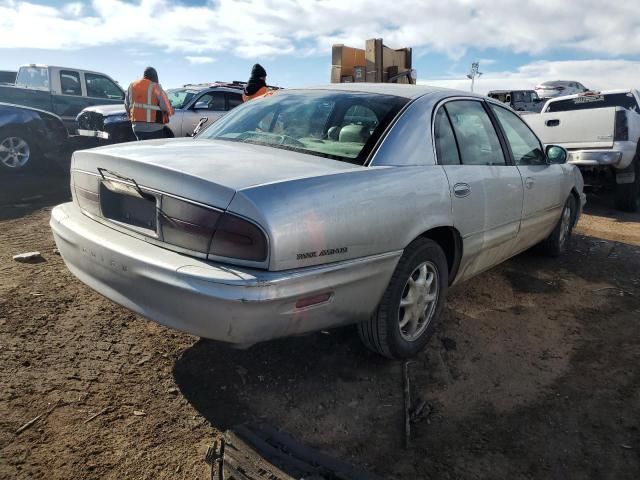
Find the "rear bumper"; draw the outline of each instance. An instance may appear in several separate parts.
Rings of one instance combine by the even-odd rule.
[[[53,208],[50,223],[58,249],[70,271],[88,286],[117,303],[147,318],[169,327],[203,337],[231,343],[245,345],[275,338],[305,333],[366,320],[376,308],[402,252],[395,252],[322,266],[282,272],[273,272],[240,268],[204,261],[169,251],[119,232],[88,218],[71,202]],[[298,300],[331,291],[331,298],[323,303],[304,308],[295,308]]]
[[[569,152],[569,157],[568,162],[578,166],[614,166],[619,164],[624,153],[620,151],[602,150],[580,150],[578,151],[573,151]]]
[[[627,168],[632,162],[636,154],[637,148],[637,143],[629,141],[618,141],[613,143],[612,148],[600,149],[570,149],[568,162],[576,165],[579,167],[612,167],[617,170],[621,170]]]

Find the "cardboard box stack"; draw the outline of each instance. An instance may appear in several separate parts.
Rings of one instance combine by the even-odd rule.
[[[366,41],[365,50],[346,46],[341,44],[333,45],[332,52],[331,83],[350,82],[365,82],[382,83],[400,73],[411,70],[412,66],[412,48],[405,48],[394,50],[384,45],[382,39],[370,39]],[[397,83],[410,83],[406,77],[399,78]]]

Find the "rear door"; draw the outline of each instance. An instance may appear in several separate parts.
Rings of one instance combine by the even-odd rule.
[[[87,105],[87,101],[83,94],[83,88],[81,76],[79,71],[71,70],[52,70],[52,75],[56,76],[58,88],[56,93],[52,93],[53,112],[61,117],[70,132],[75,132],[75,118]]]
[[[562,165],[548,164],[543,147],[539,140],[520,117],[507,109],[493,103],[488,103],[507,141],[510,154],[522,177],[524,186],[524,198],[521,227],[515,247],[515,251],[521,251],[533,245],[546,238],[551,232],[558,220],[566,198],[567,170]]]
[[[508,156],[481,99],[450,100],[440,107],[436,113],[434,129],[438,162],[442,165],[449,182],[451,195],[454,224],[463,238],[464,256],[460,269],[460,280],[464,279],[483,271],[511,256],[519,229],[523,202],[523,189],[521,177],[517,168],[509,163]]]

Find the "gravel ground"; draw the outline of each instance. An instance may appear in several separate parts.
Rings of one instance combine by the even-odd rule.
[[[0,175],[0,385],[0,478],[94,479],[204,479],[209,474],[203,460],[206,448],[224,429],[243,421],[262,419],[285,430],[306,443],[393,479],[442,478],[636,479],[640,471],[640,215],[615,213],[608,197],[594,197],[580,223],[570,252],[556,261],[528,252],[452,290],[444,319],[427,348],[410,366],[416,400],[427,400],[427,415],[413,427],[412,448],[404,449],[401,364],[378,358],[360,346],[354,327],[270,342],[242,351],[157,326],[108,301],[73,278],[56,252],[48,224],[51,206],[68,198],[67,178],[51,173],[44,175]],[[12,260],[12,255],[39,249],[44,260],[25,265]],[[42,413],[38,420],[19,434],[16,430]]]

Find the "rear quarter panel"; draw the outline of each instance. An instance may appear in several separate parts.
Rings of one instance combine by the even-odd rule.
[[[50,92],[46,90],[34,89],[8,85],[0,85],[0,102],[4,102],[19,105],[27,106],[48,111],[52,111],[52,97]]]
[[[448,182],[441,167],[440,166],[374,167],[348,172],[257,186],[238,191],[228,208],[231,211],[255,220],[265,229],[270,241],[270,270],[284,270],[334,262],[401,250],[422,233],[437,226],[451,225],[451,209]]]

